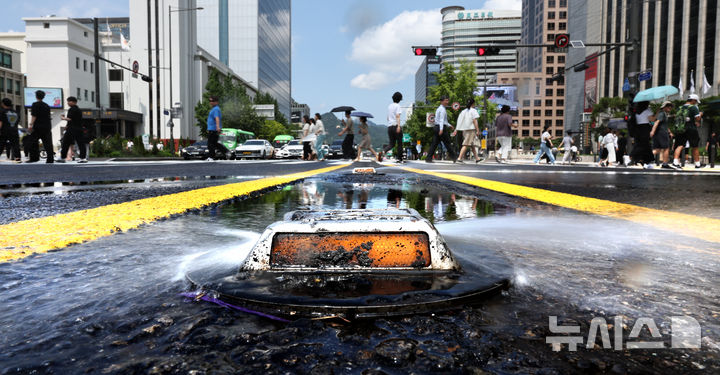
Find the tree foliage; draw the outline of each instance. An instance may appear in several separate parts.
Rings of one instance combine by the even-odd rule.
[[[428,101],[432,104],[428,105],[417,101],[411,116],[406,120],[405,131],[410,134],[414,142],[420,140],[424,148],[429,146],[433,137],[433,127],[426,127],[426,113],[434,113],[440,102],[440,96],[448,95],[451,103],[456,102],[462,103],[460,109],[456,111],[447,107],[448,121],[454,126],[459,115],[469,98],[474,97],[478,110],[483,111],[484,107],[484,102],[482,97],[472,94],[477,87],[475,70],[471,61],[461,60],[460,65],[456,71],[450,63],[445,64],[442,72],[436,74],[438,85],[429,87]],[[496,105],[489,103],[486,109],[487,117],[482,112],[478,120],[481,129],[487,128],[485,117],[488,123],[494,121],[497,111]]]
[[[279,134],[292,134],[293,127],[288,122],[284,115],[278,111],[277,101],[268,93],[258,93],[254,101],[250,97],[241,83],[234,80],[229,76],[223,76],[217,69],[210,69],[209,75],[202,98],[195,107],[196,124],[200,129],[200,135],[207,138],[207,118],[211,109],[209,101],[210,96],[219,96],[222,115],[222,127],[238,129],[252,132],[259,136],[273,134],[278,130],[277,124],[281,125],[283,129]],[[275,121],[267,121],[256,114],[253,104],[275,104]],[[269,129],[264,128],[269,125]]]

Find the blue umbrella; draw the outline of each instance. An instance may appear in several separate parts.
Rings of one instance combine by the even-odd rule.
[[[673,95],[678,94],[679,91],[676,87],[669,85],[651,88],[644,90],[638,93],[634,98],[633,102],[638,102],[649,101],[666,98]]]
[[[351,116],[373,118],[374,116],[368,113],[359,111],[355,111],[351,113]]]

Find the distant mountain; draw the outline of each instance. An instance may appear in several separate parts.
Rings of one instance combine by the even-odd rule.
[[[336,139],[341,139],[345,136],[338,137],[337,134],[342,130],[340,121],[335,114],[328,112],[321,115],[322,120],[327,133],[326,143],[331,144]],[[378,151],[382,145],[388,143],[387,126],[380,124],[381,125],[376,124],[370,120],[368,120],[368,127],[372,142],[373,148]],[[361,136],[358,132],[357,127],[359,121],[356,117],[355,120],[356,125],[354,126],[355,140],[356,144],[360,142]]]

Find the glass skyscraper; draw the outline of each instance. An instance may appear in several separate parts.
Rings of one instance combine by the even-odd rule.
[[[257,87],[259,91],[269,93],[278,101],[278,110],[290,120],[291,104],[291,5],[290,0],[197,0],[196,5],[205,9],[197,14],[198,45],[215,56],[248,82]]]

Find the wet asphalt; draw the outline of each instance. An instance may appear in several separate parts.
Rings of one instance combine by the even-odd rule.
[[[0,374],[29,373],[145,373],[168,374],[254,373],[373,374],[436,373],[560,374],[571,373],[717,373],[720,369],[720,351],[717,326],[706,332],[701,350],[608,350],[552,351],[544,338],[553,334],[548,327],[548,315],[560,315],[560,325],[578,325],[587,333],[590,317],[602,317],[609,322],[620,313],[630,316],[623,330],[627,336],[637,315],[628,312],[623,306],[638,308],[667,304],[679,306],[660,311],[682,313],[681,306],[690,306],[709,321],[717,321],[720,308],[714,293],[695,300],[683,294],[716,286],[717,256],[710,254],[675,259],[659,245],[673,242],[673,237],[641,232],[657,239],[649,243],[627,241],[635,230],[617,222],[589,219],[586,215],[430,177],[412,174],[386,164],[358,163],[377,167],[380,177],[349,176],[349,168],[318,178],[354,190],[373,183],[396,184],[405,180],[418,186],[487,201],[512,215],[491,222],[502,228],[518,227],[516,238],[496,239],[491,232],[468,240],[493,241],[516,266],[515,287],[483,304],[451,312],[347,324],[339,320],[319,321],[300,320],[284,325],[205,304],[172,301],[173,290],[158,286],[137,295],[160,295],[170,301],[160,307],[144,305],[136,312],[131,301],[113,307],[100,318],[80,316],[73,322],[58,322],[59,326],[78,332],[67,339],[49,331],[24,343],[5,343],[15,348],[0,358]],[[84,165],[0,164],[0,224],[220,184],[310,170],[334,163],[290,162],[149,162],[127,163],[97,162]],[[424,163],[409,162],[408,167],[454,173],[660,209],[716,218],[720,207],[720,175],[621,169],[609,171],[591,167],[559,167],[523,165]],[[28,282],[43,282],[44,273],[58,281],[91,272],[83,256],[73,260],[79,250],[96,248],[92,243],[71,247],[69,254],[45,255],[36,265],[33,258],[0,266],[2,290],[11,291]],[[147,229],[98,241],[99,251],[136,245],[158,230]],[[119,254],[108,258],[99,254],[91,263],[104,264],[110,271],[116,262],[144,264],[144,255]],[[96,354],[72,351],[73,341],[85,338],[95,345]],[[66,362],[57,358],[36,361],[33,353],[44,350],[69,354]],[[546,227],[534,218],[552,217],[567,228],[553,236],[551,226]],[[222,204],[200,214],[211,228],[215,217],[222,217]],[[266,211],[249,205],[236,208],[238,215],[257,217]],[[563,252],[563,237],[575,242],[567,248],[588,254],[569,258]],[[426,209],[455,198],[425,196]],[[171,220],[157,229],[167,237],[180,232],[166,227],[177,225]],[[671,346],[667,327],[661,326],[664,344]],[[704,246],[712,253],[712,245],[687,242],[683,247]],[[14,330],[9,321],[2,321],[0,330]],[[36,319],[42,319],[43,312],[27,308]],[[274,218],[259,219],[257,230]],[[581,234],[585,219],[591,227],[586,234]],[[618,240],[607,241],[616,227]],[[603,250],[602,242],[610,243],[612,251]],[[53,297],[40,294],[37,301],[46,300]],[[276,215],[282,216],[282,207],[276,205]],[[160,264],[145,272],[159,272]],[[546,248],[535,241],[553,243]],[[452,237],[452,226],[443,229]],[[100,281],[109,275],[93,275]],[[678,267],[688,268],[675,276]],[[632,283],[647,285],[646,291]],[[687,279],[693,272],[698,280]],[[88,287],[88,296],[97,293]]]

